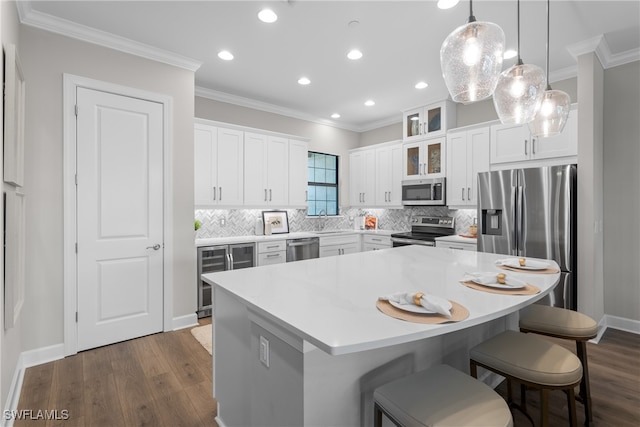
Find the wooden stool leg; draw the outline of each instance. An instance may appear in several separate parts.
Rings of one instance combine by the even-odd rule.
[[[382,427],[382,412],[380,406],[376,403],[374,403],[374,427]]]
[[[573,388],[570,388],[567,392],[567,400],[568,398],[567,404],[568,402],[569,416],[570,426],[573,427],[577,427],[577,418],[575,400],[575,393]]]
[[[587,426],[592,425],[593,421],[592,412],[592,404],[590,392],[590,387],[588,369],[586,342],[584,341],[576,341],[577,356],[582,361],[583,373],[582,380],[580,384],[580,391],[579,395],[584,406],[585,416],[585,425]]]
[[[549,390],[542,388],[540,394],[540,415],[541,413],[540,425],[543,427],[549,427],[548,420],[548,412],[549,404],[548,400]]]
[[[472,377],[477,379],[477,366],[474,360],[470,360],[470,374]]]

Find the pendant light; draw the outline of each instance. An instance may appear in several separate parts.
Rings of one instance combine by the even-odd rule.
[[[524,64],[520,56],[520,1],[517,0],[517,39],[518,59],[515,65],[501,73],[493,97],[495,109],[501,122],[505,124],[524,124],[533,120],[540,106],[546,81],[543,70],[538,66],[531,64]]]
[[[470,14],[467,24],[458,27],[446,38],[441,47],[440,52],[441,67],[446,86],[454,102],[469,103],[486,99],[492,95],[496,86],[502,65],[505,42],[505,36],[503,31],[498,25],[488,22],[478,22],[473,14],[472,1],[470,1]]]
[[[570,109],[570,97],[566,92],[558,90],[552,90],[549,80],[549,44],[550,22],[550,0],[547,0],[547,34],[546,57],[546,67],[547,85],[540,108],[533,121],[529,125],[532,136],[537,137],[548,137],[557,135],[561,133],[567,121]]]

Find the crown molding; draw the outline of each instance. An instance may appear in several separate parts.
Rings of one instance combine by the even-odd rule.
[[[359,133],[399,122],[399,117],[391,117],[377,121],[368,123],[364,126],[356,126],[337,122],[300,112],[296,110],[248,98],[206,88],[199,86],[195,86],[195,96],[244,107],[276,114],[302,120],[351,131]]]
[[[164,50],[160,49],[103,31],[95,29],[33,10],[29,0],[16,1],[19,19],[21,24],[30,26],[112,49],[181,68],[195,72],[200,68],[202,62]]]
[[[587,40],[567,46],[568,52],[577,60],[578,57],[584,54],[591,53],[595,53],[602,65],[604,69],[606,69],[640,60],[640,49],[637,48],[616,54],[612,53],[604,35],[600,35]]]

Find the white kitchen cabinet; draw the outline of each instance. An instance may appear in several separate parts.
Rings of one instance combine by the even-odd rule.
[[[288,139],[281,137],[245,132],[244,172],[244,206],[286,206],[288,202],[288,164],[289,150]]]
[[[352,234],[343,234],[336,236],[322,236],[319,240],[319,254],[320,258],[325,257],[343,255],[360,252],[360,238],[359,234],[356,233]]]
[[[392,246],[391,238],[389,235],[385,236],[381,235],[375,235],[363,234],[363,252],[372,251],[391,248]]]
[[[308,203],[308,169],[307,165],[308,157],[308,143],[305,141],[290,139],[289,142],[289,196],[288,205],[291,207],[306,208]]]
[[[364,150],[351,152],[349,156],[350,180],[350,206],[375,206],[375,149]]]
[[[491,126],[491,155],[490,160],[491,164],[496,164],[548,159],[577,156],[577,132],[578,110],[572,109],[562,134],[552,137],[544,138],[532,137],[528,125],[509,125],[499,124]]]
[[[257,246],[258,248],[258,266],[277,264],[286,262],[286,239],[277,241],[259,242]]]
[[[490,167],[490,126],[476,128],[449,132],[447,136],[447,196],[446,200],[447,206],[468,208],[477,205],[477,173],[489,171]]]
[[[450,101],[446,100],[441,102],[404,111],[403,114],[403,139],[405,142],[445,135],[446,131],[455,125],[456,121],[456,106]]]
[[[473,251],[477,251],[476,243],[459,242],[455,242],[436,240],[436,248],[445,248],[457,250]]]
[[[196,124],[194,131],[194,175],[195,179],[194,192],[195,205],[203,207],[220,206],[238,206],[243,204],[243,158],[244,146],[243,132],[241,131],[200,124]]]
[[[403,179],[407,180],[412,179],[437,178],[445,177],[445,167],[446,163],[445,152],[446,137],[436,138],[413,142],[403,144]]]
[[[395,207],[402,208],[401,194],[402,168],[402,145],[398,143],[393,145],[375,148],[375,204],[379,207]]]

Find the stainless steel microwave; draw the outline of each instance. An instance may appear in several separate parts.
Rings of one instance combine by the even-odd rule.
[[[432,179],[426,179],[402,181],[402,201],[403,205],[414,205],[418,206],[427,205],[445,206],[445,200],[446,191],[445,182],[445,178],[434,178]]]

